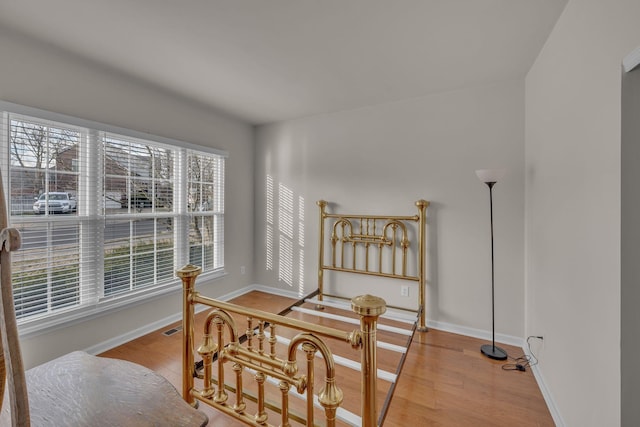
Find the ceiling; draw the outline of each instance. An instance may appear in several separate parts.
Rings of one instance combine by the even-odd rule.
[[[389,102],[524,76],[537,56],[564,7],[567,0],[106,0],[1,0],[0,5],[0,25],[43,41],[122,74],[148,83],[190,100],[228,113],[254,124],[259,124]]]

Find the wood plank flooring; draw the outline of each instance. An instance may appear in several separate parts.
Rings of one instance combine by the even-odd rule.
[[[479,349],[485,341],[431,329],[428,333],[417,333],[408,352],[404,368],[396,387],[384,424],[389,427],[430,426],[554,426],[553,421],[530,369],[525,372],[502,370],[504,362],[494,361],[483,356]],[[181,391],[181,332],[166,336],[161,333],[181,324],[177,323],[105,352],[101,356],[130,360],[148,367],[163,375]],[[295,300],[261,292],[252,292],[232,300],[237,304],[265,311],[277,313],[291,305]],[[201,404],[200,408],[210,417],[210,426],[233,427],[245,425],[233,419]],[[358,405],[359,393],[349,387],[345,392],[344,406],[353,407]],[[513,357],[522,355],[522,348],[500,345]],[[379,410],[387,389],[382,384],[379,388]],[[196,332],[203,320],[204,314],[196,315]],[[393,365],[394,361],[387,361],[379,353],[379,363]],[[270,423],[278,424],[278,417],[274,414],[269,419]],[[330,324],[327,320],[320,320],[315,323]],[[349,402],[349,393],[355,396]],[[298,312],[293,317],[301,317]]]

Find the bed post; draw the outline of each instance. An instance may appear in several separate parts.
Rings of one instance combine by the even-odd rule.
[[[193,348],[194,336],[194,328],[193,324],[194,316],[194,307],[192,303],[195,293],[195,281],[197,277],[201,272],[201,268],[190,264],[188,264],[176,272],[177,276],[183,281],[183,342],[182,367],[183,399],[192,406],[196,407],[197,403],[191,393],[194,387],[193,371],[194,369],[194,352]]]
[[[425,265],[426,239],[426,209],[429,205],[428,201],[421,199],[416,202],[419,212],[419,283],[419,318],[418,331],[425,332],[428,330],[426,324],[426,299],[425,295],[426,291]]]
[[[377,426],[377,405],[376,401],[377,381],[377,340],[376,336],[377,322],[378,317],[386,312],[386,302],[381,298],[369,295],[355,297],[351,302],[352,310],[360,316],[361,360],[361,411],[362,427],[369,427]]]
[[[325,209],[328,203],[324,200],[320,200],[316,202],[320,209],[319,224],[319,245],[318,278],[318,293],[317,297],[318,301],[323,301],[323,278],[324,256],[324,229]],[[325,307],[320,304],[316,305],[316,309],[322,309]]]

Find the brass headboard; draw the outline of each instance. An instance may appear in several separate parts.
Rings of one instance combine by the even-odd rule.
[[[426,331],[425,300],[426,273],[425,269],[426,225],[426,212],[429,202],[421,199],[415,202],[419,213],[409,216],[393,216],[326,213],[327,201],[321,200],[316,203],[320,209],[320,220],[318,278],[318,300],[322,301],[324,296],[340,297],[324,293],[324,270],[362,274],[418,282],[418,331]],[[413,224],[417,224],[416,270],[415,274],[408,273],[407,264],[410,258],[412,242],[410,229]],[[330,244],[328,252],[330,256],[330,262],[325,264],[325,241]]]

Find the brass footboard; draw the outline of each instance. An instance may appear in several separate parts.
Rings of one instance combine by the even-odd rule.
[[[335,426],[336,413],[343,400],[343,394],[337,382],[333,355],[325,340],[334,339],[345,342],[361,353],[361,426],[375,426],[377,422],[376,389],[377,376],[376,339],[377,319],[386,309],[384,300],[367,295],[352,299],[352,310],[360,316],[360,329],[348,332],[244,307],[202,296],[194,290],[195,281],[201,270],[198,266],[187,265],[177,272],[183,283],[183,398],[194,406],[198,400],[250,425],[269,426],[267,409],[280,414],[279,426],[288,426],[291,419],[309,426],[315,425],[315,400],[323,410],[327,426]],[[194,308],[197,303],[211,307],[205,320],[201,344],[194,351]],[[299,415],[290,412],[289,396],[291,389],[306,396],[305,414]],[[265,383],[271,381],[281,391],[280,404],[269,404],[265,398]],[[194,367],[195,351],[201,356],[203,364],[201,388],[196,388]],[[238,326],[232,314],[247,317],[246,342],[240,339]],[[314,382],[315,370],[324,367],[324,384],[314,397]],[[258,391],[253,395],[247,392],[242,376],[251,373]],[[279,326],[296,330],[296,334],[290,341],[277,336]],[[287,345],[286,355],[281,356],[275,351],[278,341]],[[225,382],[225,364],[232,365],[231,381]],[[246,398],[254,401],[255,413],[248,413]],[[322,362],[320,367],[315,366],[316,353],[320,353]],[[235,399],[231,403],[227,391],[233,392]],[[304,373],[300,372],[299,365],[306,366]]]

